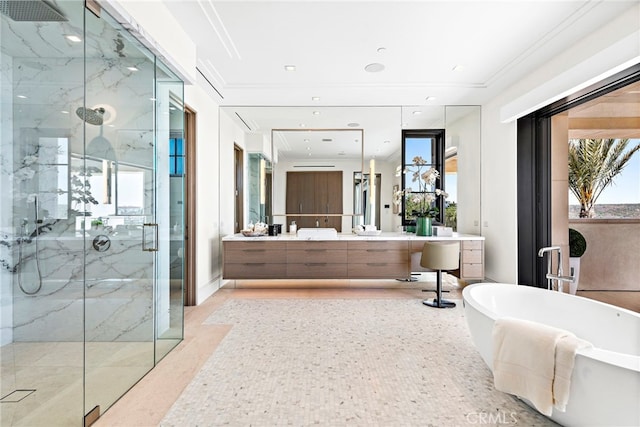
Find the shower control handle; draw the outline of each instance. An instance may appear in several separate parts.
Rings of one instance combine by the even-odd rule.
[[[158,223],[144,223],[142,231],[142,250],[149,252],[158,252]],[[153,242],[152,246],[147,246],[147,235],[146,231],[149,227],[154,229],[153,236]]]

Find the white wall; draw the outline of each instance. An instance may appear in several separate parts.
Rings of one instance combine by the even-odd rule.
[[[516,122],[512,120],[504,123],[505,118],[518,118],[561,98],[563,94],[569,94],[640,61],[640,4],[604,27],[594,28],[590,36],[582,40],[569,50],[547,62],[544,67],[534,70],[524,79],[507,89],[497,97],[482,106],[482,196],[482,233],[486,239],[486,277],[497,281],[515,283],[517,279],[517,218],[516,163],[517,153]]]
[[[206,89],[206,83],[198,79],[195,85],[185,86],[185,103],[196,112],[196,138],[197,142],[196,153],[196,227],[197,231],[196,242],[196,300],[198,305],[202,302],[220,287],[221,275],[221,258],[219,240],[220,213],[218,208],[219,202],[218,169],[219,162],[218,137],[219,130],[218,111],[219,107]]]
[[[220,116],[219,149],[219,176],[220,196],[219,200],[220,224],[220,237],[234,234],[234,162],[234,143],[244,150],[245,160],[245,167],[248,163],[246,158],[247,154],[245,136],[244,132],[225,114],[221,112]],[[241,224],[241,227],[246,224]]]

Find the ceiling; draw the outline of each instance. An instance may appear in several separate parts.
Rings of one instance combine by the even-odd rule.
[[[219,105],[307,106],[480,105],[590,34],[593,30],[629,10],[639,1],[552,0],[544,1],[444,1],[267,1],[163,0],[197,45],[197,68],[219,94]],[[385,68],[377,73],[364,70],[368,64],[380,64]],[[288,65],[295,66],[295,71],[286,71]]]

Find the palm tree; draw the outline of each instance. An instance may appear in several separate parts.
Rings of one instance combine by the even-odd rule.
[[[614,177],[618,175],[627,164],[636,151],[640,150],[640,144],[626,151],[630,139],[574,139],[569,141],[568,167],[569,171],[568,175],[569,188],[581,204],[580,218],[590,218],[594,216],[594,211],[593,207],[597,199],[605,188],[613,183]]]

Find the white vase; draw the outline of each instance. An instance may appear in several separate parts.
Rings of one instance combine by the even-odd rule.
[[[570,274],[574,276],[574,280],[571,284],[570,282],[570,286],[569,293],[575,295],[578,287],[580,268],[580,257],[569,257],[569,262]]]

